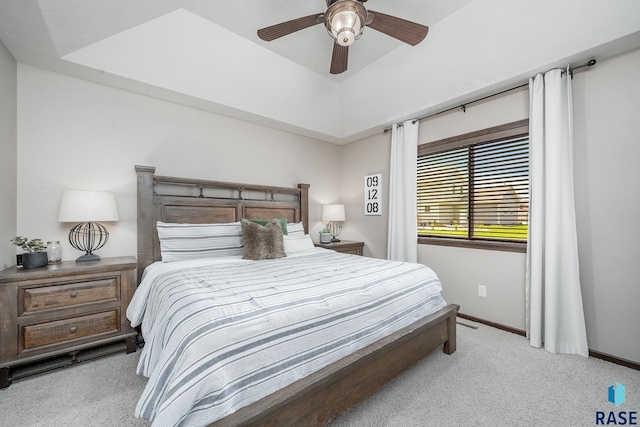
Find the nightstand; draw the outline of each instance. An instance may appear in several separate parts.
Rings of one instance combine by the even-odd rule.
[[[320,247],[337,251],[342,253],[358,255],[363,256],[363,250],[364,242],[341,240],[340,242],[330,243],[322,243],[316,242],[313,244],[317,247]]]
[[[136,286],[136,274],[137,263],[135,257],[119,257],[115,258],[104,258],[96,262],[77,263],[69,261],[40,268],[28,269],[12,267],[0,272],[0,342],[0,388],[6,388],[15,380],[51,369],[76,363],[80,361],[124,350],[128,353],[136,351],[136,340],[137,334],[126,317],[126,310]]]

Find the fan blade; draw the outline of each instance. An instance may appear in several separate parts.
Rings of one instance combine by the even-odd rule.
[[[340,45],[336,42],[334,42],[333,52],[332,57],[330,69],[330,74],[339,74],[347,70],[348,60],[349,47]]]
[[[373,21],[369,24],[367,26],[399,40],[408,44],[414,46],[421,42],[426,37],[429,28],[426,26],[389,15],[388,15],[370,10],[369,11],[373,16]]]
[[[264,41],[271,41],[281,37],[295,32],[318,24],[323,21],[324,14],[320,13],[299,18],[271,26],[260,29],[257,31],[257,35]]]

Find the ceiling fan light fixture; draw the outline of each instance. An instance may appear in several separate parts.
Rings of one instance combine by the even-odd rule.
[[[326,0],[327,8],[325,13],[318,13],[287,21],[257,30],[258,37],[265,41],[271,41],[307,28],[323,23],[328,33],[334,40],[329,74],[340,74],[347,70],[349,50],[349,46],[361,37],[366,26],[370,27],[374,30],[413,46],[421,42],[426,36],[429,30],[427,26],[375,11],[368,12],[364,6],[365,0]]]
[[[363,5],[359,2],[354,0],[339,0],[330,5],[325,15],[325,23],[328,33],[342,46],[349,46],[362,35],[365,25],[367,16],[367,12]]]

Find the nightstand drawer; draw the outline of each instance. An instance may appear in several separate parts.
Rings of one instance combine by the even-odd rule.
[[[23,336],[24,350],[31,349],[48,345],[76,339],[107,332],[118,332],[118,314],[116,309],[112,311],[88,315],[56,321],[33,325],[24,326],[21,331]]]
[[[136,351],[137,332],[125,316],[126,310],[135,290],[137,260],[133,257],[114,257],[92,262],[65,261],[40,268],[26,269],[16,266],[0,271],[0,389],[8,387],[12,381],[59,366],[73,363],[84,357],[85,351],[91,357],[111,353],[117,342],[124,341],[127,353]],[[47,362],[37,367],[47,359],[51,359],[52,367]],[[32,364],[34,369],[25,367]]]
[[[337,251],[345,254],[362,255],[362,250],[359,248],[344,248]]]
[[[93,302],[118,300],[119,296],[118,282],[115,278],[104,279],[92,281],[41,287],[24,289],[23,305],[23,309],[25,313],[70,306]]]

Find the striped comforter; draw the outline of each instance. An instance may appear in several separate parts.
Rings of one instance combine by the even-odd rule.
[[[150,378],[136,408],[136,417],[153,420],[153,426],[202,426],[211,423],[300,379],[445,306],[441,293],[441,284],[433,271],[423,265],[382,260],[343,254],[319,248],[277,260],[253,261],[238,259],[207,259],[154,264],[148,267],[126,314],[134,326],[141,324],[145,342],[136,373]]]

